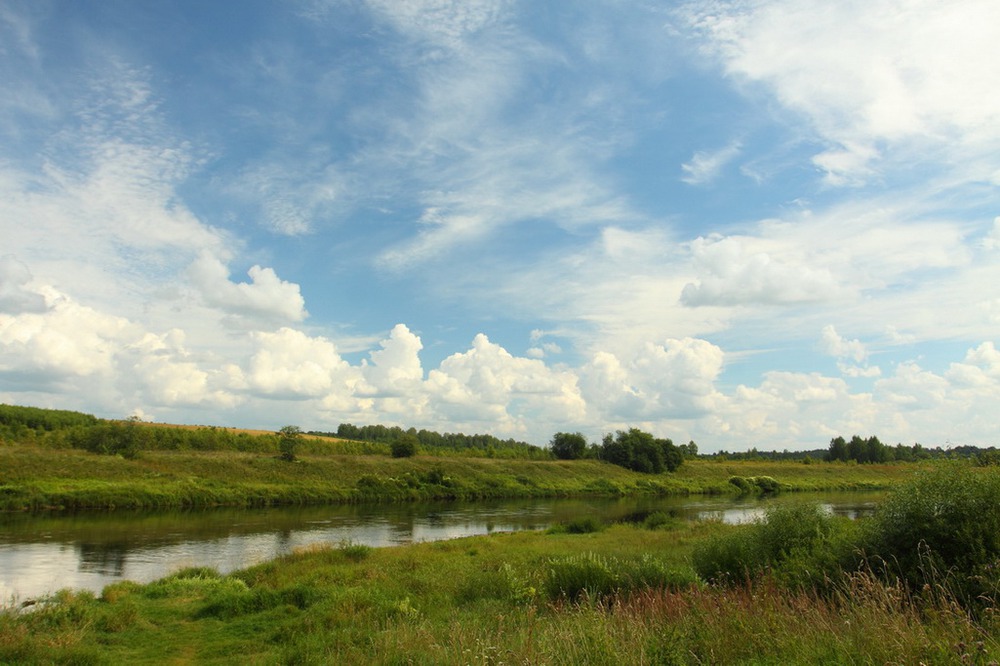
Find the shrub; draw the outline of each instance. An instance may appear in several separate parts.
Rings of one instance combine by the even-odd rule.
[[[824,586],[827,582],[840,578],[844,567],[853,566],[854,530],[850,521],[830,515],[817,504],[804,503],[775,507],[769,510],[764,518],[749,524],[739,526],[707,539],[695,547],[692,560],[696,573],[705,580],[734,583],[773,574],[795,588]]]
[[[570,534],[582,534],[598,532],[604,529],[604,524],[599,520],[592,516],[574,519],[564,524],[561,531]]]
[[[958,463],[922,473],[913,480],[897,488],[877,509],[871,521],[865,544],[868,556],[882,564],[887,573],[894,573],[918,590],[926,583],[946,583],[959,600],[966,605],[975,605],[979,596],[994,596],[1000,577],[997,566],[1000,561],[1000,474],[993,468],[975,469]]]
[[[302,435],[302,430],[297,426],[289,425],[281,428],[279,432],[279,440],[278,444],[280,452],[280,459],[293,463],[296,459],[296,454]]]
[[[753,491],[754,487],[747,478],[738,476],[731,476],[728,481],[731,485],[735,486],[740,492],[745,494]]]
[[[417,437],[411,434],[405,434],[390,444],[392,458],[403,458],[415,456],[417,450],[418,441]]]

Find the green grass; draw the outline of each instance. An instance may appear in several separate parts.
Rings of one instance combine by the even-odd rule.
[[[729,528],[717,523],[674,523],[666,530],[619,524],[584,534],[524,532],[363,551],[351,545],[304,551],[225,576],[206,569],[188,569],[151,584],[117,583],[99,595],[65,592],[32,613],[0,615],[0,663],[245,663],[472,664],[901,663],[986,663],[1000,656],[996,625],[989,614],[977,624],[944,597],[919,600],[871,575],[855,574],[834,594],[793,593],[768,578],[740,587],[713,587],[697,582],[689,561],[694,545]]]
[[[593,460],[543,461],[458,457],[422,456],[399,458],[377,455],[324,454],[305,450],[291,463],[269,453],[230,451],[144,451],[135,459],[89,453],[76,449],[57,449],[26,445],[0,445],[0,510],[29,510],[47,508],[144,508],[240,506],[342,502],[583,496],[662,495],[701,493],[733,494],[739,491],[728,481],[732,477],[774,477],[783,491],[858,490],[884,489],[915,474],[916,465],[875,465],[688,461],[676,473],[642,474]]]

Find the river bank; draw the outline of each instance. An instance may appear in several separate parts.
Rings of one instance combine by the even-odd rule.
[[[65,591],[36,612],[0,615],[0,660],[15,663],[310,663],[421,664],[882,663],[984,663],[1000,654],[996,632],[943,605],[922,607],[871,580],[847,594],[824,597],[765,584],[730,588],[702,585],[690,565],[694,545],[731,528],[716,522],[669,521],[655,527],[619,524],[579,535],[565,530],[503,534],[379,549],[352,544],[300,551],[226,576],[207,568],[187,569],[146,585],[124,582],[108,586],[101,594]],[[600,593],[604,584],[636,586],[629,595]]]
[[[425,500],[708,494],[738,493],[730,478],[773,477],[784,491],[853,490],[883,490],[912,475],[916,468],[913,464],[871,465],[824,463],[688,460],[677,472],[654,475],[642,474],[595,460],[554,461],[428,456],[399,458],[377,455],[304,455],[292,463],[270,454],[230,451],[147,451],[133,459],[95,454],[74,449],[55,449],[24,445],[0,446],[0,511],[27,511],[61,509],[141,509],[369,502],[401,502]]]

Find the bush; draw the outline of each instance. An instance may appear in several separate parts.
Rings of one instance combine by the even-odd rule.
[[[754,487],[747,478],[738,476],[733,476],[729,478],[728,482],[736,487],[741,493],[746,494],[753,491]]]
[[[956,463],[922,473],[912,481],[899,487],[877,508],[865,541],[866,553],[889,573],[897,575],[916,590],[927,584],[946,583],[950,591],[965,605],[976,605],[978,597],[995,595],[1000,576],[997,566],[1000,561],[1000,473],[994,468],[974,468]]]
[[[415,435],[405,434],[391,443],[391,455],[395,458],[405,458],[414,456],[417,451],[418,440]]]
[[[278,444],[280,452],[280,459],[293,463],[296,459],[296,454],[302,435],[302,430],[297,426],[289,425],[281,428],[279,432],[279,440]]]
[[[695,570],[703,580],[730,583],[741,582],[771,573],[794,588],[817,588],[840,578],[845,568],[853,568],[854,526],[848,519],[837,518],[827,513],[818,504],[804,503],[775,507],[769,510],[764,518],[749,524],[737,526],[702,542],[695,547],[692,560]]]
[[[587,517],[579,518],[564,523],[560,523],[550,528],[549,533],[558,534],[564,533],[569,534],[582,534],[598,532],[603,530],[605,526],[601,521],[591,516]]]

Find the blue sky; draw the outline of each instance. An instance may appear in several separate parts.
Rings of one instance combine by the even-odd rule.
[[[875,434],[886,442],[996,445],[1000,415],[1000,88],[1000,6],[992,0],[600,2],[309,0],[281,2],[31,2],[0,4],[0,401],[173,422],[328,430],[345,421],[491,434],[545,444],[556,431],[582,431],[591,438],[632,425],[678,441],[695,440],[702,451],[824,447],[834,435]]]

